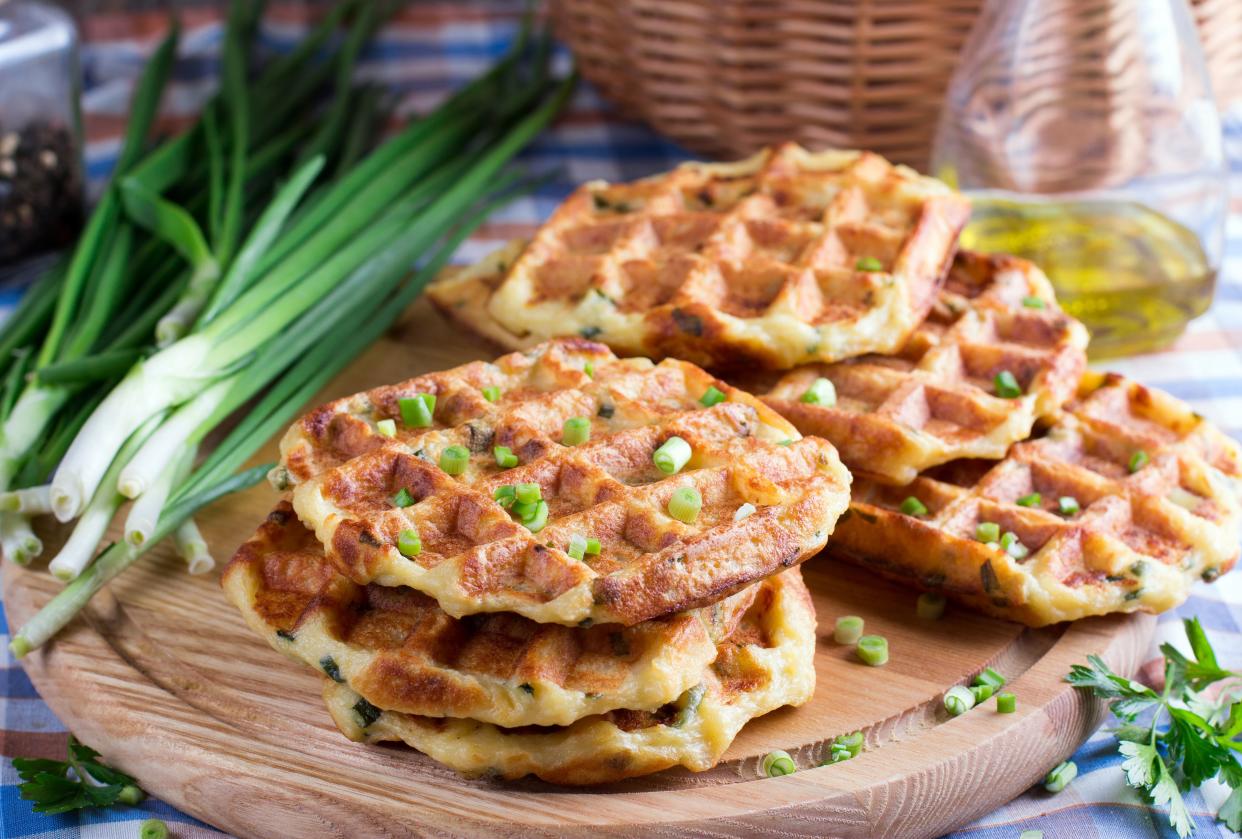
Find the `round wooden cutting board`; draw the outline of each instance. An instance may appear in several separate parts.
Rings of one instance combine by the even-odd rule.
[[[744,729],[717,769],[698,775],[677,770],[605,788],[571,789],[530,781],[515,784],[463,779],[407,747],[353,745],[336,731],[320,701],[321,677],[275,652],[247,629],[219,590],[218,573],[191,578],[165,545],[115,581],[59,639],[22,661],[36,687],[67,727],[161,799],[219,828],[243,837],[399,837],[433,835],[659,836],[772,834],[825,837],[934,836],[986,813],[1021,793],[1074,750],[1102,720],[1104,706],[1062,683],[1071,665],[1099,652],[1119,673],[1134,674],[1156,623],[1151,616],[1121,616],[1036,631],[951,608],[940,621],[923,621],[915,615],[915,593],[872,579],[865,571],[823,555],[802,566],[820,618],[816,695],[806,706],[773,712]],[[399,329],[361,358],[320,396],[330,398],[493,354],[419,304]],[[247,538],[278,499],[265,484],[221,501],[200,515],[199,522],[221,564]],[[994,700],[953,720],[940,707],[944,691],[990,665],[1007,675],[1019,701],[1017,714],[997,714]],[[60,586],[42,570],[3,564],[4,600],[11,627],[20,627]],[[831,625],[840,614],[862,615],[869,631],[888,637],[892,656],[887,667],[868,668],[831,640]],[[864,754],[842,764],[818,766],[832,737],[861,729],[867,738]],[[762,779],[756,767],[763,754],[778,747],[793,753],[801,770],[784,778]],[[260,460],[275,458],[273,442]]]

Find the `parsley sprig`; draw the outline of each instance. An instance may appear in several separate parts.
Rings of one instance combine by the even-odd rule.
[[[90,807],[107,807],[117,803],[133,805],[142,801],[144,794],[133,778],[100,762],[98,752],[69,736],[67,761],[27,758],[14,758],[13,765],[23,782],[19,787],[21,799],[34,802],[33,809],[37,813],[58,814]]]
[[[1214,777],[1232,790],[1216,817],[1233,831],[1242,831],[1242,692],[1236,685],[1220,692],[1215,700],[1205,695],[1205,688],[1224,679],[1242,679],[1242,674],[1222,668],[1197,617],[1183,621],[1193,658],[1188,657],[1166,642],[1160,648],[1165,660],[1165,683],[1162,693],[1113,673],[1097,655],[1088,656],[1089,665],[1074,665],[1065,681],[1107,700],[1113,713],[1125,723],[1115,731],[1128,785],[1143,791],[1156,806],[1167,807],[1171,826],[1184,838],[1195,829],[1181,794]],[[1139,723],[1139,717],[1151,711],[1150,721]]]

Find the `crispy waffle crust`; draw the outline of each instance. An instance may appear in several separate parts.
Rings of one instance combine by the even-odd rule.
[[[753,390],[803,432],[833,441],[852,472],[880,481],[905,485],[929,467],[962,458],[1002,459],[1011,444],[1028,437],[1037,418],[1054,416],[1073,395],[1086,365],[1087,332],[1084,326],[1060,310],[1048,279],[1030,262],[1009,256],[959,253],[936,305],[898,354],[890,356],[870,355],[829,365],[806,365],[784,375],[770,388],[759,385]],[[834,383],[838,399],[832,406],[804,403],[800,399],[819,376]],[[996,396],[994,378],[1004,370],[1013,374],[1023,393],[1015,399]]]
[[[626,625],[707,605],[821,551],[848,502],[850,477],[829,442],[802,437],[770,408],[685,362],[618,359],[602,346],[572,338],[501,358],[494,364],[476,363],[331,403],[295,424],[281,444],[289,480],[298,481],[292,503],[300,519],[313,528],[337,569],[359,584],[406,585],[431,595],[450,616],[509,610],[546,624],[620,623]],[[536,482],[550,510],[546,527],[533,534],[492,499],[497,487]],[[433,428],[400,429],[392,440],[376,433],[375,421],[400,416],[397,399],[421,393],[438,395]],[[690,443],[694,456],[680,473],[666,476],[653,465],[652,452],[675,434]],[[684,524],[667,515],[669,496],[683,485],[698,488],[704,504],[695,524]],[[574,415],[591,418],[591,440],[574,448],[560,444],[563,422]],[[438,467],[441,452],[452,444],[475,452],[463,475],[449,476]],[[576,561],[565,551],[573,535],[596,537],[603,547],[598,555]],[[413,527],[421,535],[422,553],[407,559],[395,547],[399,533]],[[492,456],[493,445],[509,446],[522,462],[513,469],[500,469]],[[707,408],[698,401],[711,385],[720,389],[728,400]],[[400,509],[390,499],[404,488],[414,503]],[[483,398],[483,386],[501,388],[496,403]],[[743,504],[755,505],[753,515],[734,519]]]
[[[1003,462],[959,461],[934,469],[902,488],[858,480],[849,514],[842,517],[833,539],[833,551],[861,562],[890,577],[936,590],[987,613],[1035,626],[1114,612],[1163,611],[1182,603],[1195,579],[1213,580],[1237,562],[1242,506],[1239,498],[1242,458],[1238,445],[1175,398],[1112,374],[1086,373],[1064,415],[1045,435],[1015,445]],[[996,522],[1001,532],[1013,532],[1030,552],[1023,560],[975,538],[979,522]],[[899,512],[904,498],[916,497],[929,511],[919,518]],[[1074,498],[1082,511],[1068,516],[1059,513],[1061,497]]]
[[[745,722],[785,705],[800,705],[810,698],[814,689],[815,612],[798,569],[792,569],[758,584],[758,595],[732,635],[720,644],[715,661],[698,672],[698,684],[678,700],[653,712],[624,710],[582,719],[567,727],[530,727],[505,729],[473,720],[424,717],[384,710],[359,702],[360,696],[346,685],[325,679],[324,697],[329,710],[340,730],[352,740],[365,742],[402,741],[465,775],[516,779],[530,774],[556,784],[581,785],[614,782],[680,765],[697,772],[714,767]]]
[[[847,151],[812,152],[787,143],[732,164],[686,163],[669,173],[626,184],[586,183],[567,199],[525,248],[489,258],[481,268],[448,278],[428,290],[434,302],[450,316],[508,349],[572,333],[597,338],[622,353],[681,358],[718,369],[758,366],[780,369],[814,361],[829,362],[865,353],[897,351],[928,310],[969,214],[968,201],[942,184],[870,153]]]
[[[717,644],[732,634],[759,590],[753,586],[710,607],[632,626],[601,625],[581,629],[537,623],[505,613],[457,620],[443,613],[432,599],[411,589],[358,585],[340,575],[326,559],[315,536],[298,521],[289,503],[283,501],[225,568],[221,585],[250,627],[278,651],[325,673],[378,707],[417,715],[467,717],[507,727],[527,725],[567,725],[578,719],[622,708],[655,711],[700,682],[702,671],[717,657]]]

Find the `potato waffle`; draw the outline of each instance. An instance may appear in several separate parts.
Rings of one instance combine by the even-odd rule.
[[[468,717],[502,726],[562,725],[619,708],[654,711],[699,683],[703,669],[717,657],[717,644],[732,634],[758,591],[754,585],[713,606],[625,628],[603,625],[582,629],[536,623],[508,613],[462,619],[450,618],[428,597],[411,589],[358,585],[341,576],[326,559],[315,536],[297,520],[289,502],[281,502],[249,542],[242,545],[223,573],[221,586],[253,630],[279,651],[328,675],[380,708],[425,716]]]
[[[295,486],[292,503],[300,519],[313,528],[338,570],[359,584],[406,585],[430,595],[452,616],[509,610],[546,624],[620,623],[626,625],[709,604],[821,551],[848,499],[850,477],[829,442],[805,437],[763,404],[683,361],[618,360],[601,345],[572,339],[501,358],[495,365],[477,363],[332,403],[299,422],[281,443],[289,475],[296,480],[334,462],[340,463]],[[547,525],[533,533],[493,499],[498,488],[534,483],[547,506]],[[399,416],[398,399],[425,392],[437,395],[434,425],[384,438],[375,429],[379,420]],[[692,455],[682,471],[669,475],[656,468],[652,453],[674,435],[688,442]],[[694,523],[679,522],[667,510],[674,491],[693,486],[703,501]],[[561,444],[562,425],[573,416],[590,423],[590,440],[575,447]],[[471,453],[460,474],[451,476],[439,466],[450,445]],[[566,549],[576,536],[599,540],[600,553],[575,560]],[[400,533],[411,528],[421,536],[421,553],[409,558],[398,549]],[[502,469],[492,454],[494,445],[510,447],[521,465]],[[725,401],[706,407],[699,400],[714,386]],[[391,499],[404,491],[409,505],[397,507]],[[483,387],[500,387],[488,402]]]
[[[935,307],[900,351],[892,356],[870,355],[829,365],[806,365],[784,375],[770,388],[754,388],[766,402],[804,432],[833,441],[850,470],[881,481],[904,485],[931,466],[962,458],[1001,459],[1011,444],[1028,437],[1037,418],[1054,416],[1073,394],[1086,364],[1087,333],[1083,325],[1061,311],[1049,281],[1035,265],[1011,256],[959,253]],[[818,377],[827,378],[836,387],[834,404],[809,404],[801,399]],[[1021,394],[1009,399],[996,393],[995,377],[1005,371],[1014,377]]]
[[[687,163],[667,173],[623,185],[589,181],[568,198],[515,259],[504,263],[504,275],[482,296],[479,283],[433,287],[429,294],[446,312],[507,344],[573,334],[596,337],[620,352],[684,359],[712,367],[764,366],[778,370],[813,361],[829,362],[869,352],[897,350],[928,311],[970,211],[967,200],[941,183],[870,153],[847,151],[811,153],[791,142],[734,163]]]
[[[338,727],[349,739],[363,742],[402,741],[465,775],[514,779],[532,774],[552,783],[575,785],[608,783],[655,772],[679,764],[693,771],[704,771],[715,765],[747,721],[785,705],[802,705],[814,691],[815,612],[798,569],[792,569],[760,583],[758,595],[734,634],[721,643],[715,662],[698,672],[698,685],[676,701],[654,712],[618,711],[582,719],[567,727],[506,729],[473,720],[424,717],[384,710],[365,703],[350,687],[325,679],[324,699]]]
[[[1014,445],[1003,462],[959,461],[937,467],[903,488],[859,480],[849,513],[842,517],[833,539],[833,551],[866,564],[889,577],[935,590],[991,614],[1035,626],[1114,612],[1163,611],[1182,603],[1195,579],[1213,580],[1233,567],[1238,557],[1242,506],[1239,493],[1242,453],[1238,445],[1175,398],[1112,374],[1086,373],[1064,416],[1045,435]]]

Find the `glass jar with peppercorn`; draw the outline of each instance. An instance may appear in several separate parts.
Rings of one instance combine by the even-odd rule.
[[[79,84],[78,37],[72,20],[65,12],[48,3],[31,0],[0,0],[0,269],[32,255],[64,246],[73,240],[82,225],[84,201],[78,97]]]

